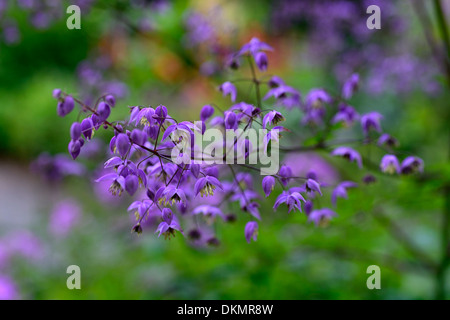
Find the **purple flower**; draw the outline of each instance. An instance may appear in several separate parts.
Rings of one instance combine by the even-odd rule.
[[[81,124],[77,122],[74,122],[71,127],[70,131],[70,135],[73,141],[74,140],[78,140],[80,138],[82,129],[81,128]]]
[[[322,196],[323,195],[321,191],[320,186],[318,182],[312,179],[308,179],[306,183],[306,190],[309,191],[314,191],[318,193]]]
[[[139,179],[136,175],[132,174],[129,174],[125,179],[125,189],[128,193],[131,196],[135,194],[139,186]]]
[[[342,182],[336,186],[332,193],[331,200],[333,205],[336,206],[337,198],[343,198],[347,199],[348,197],[347,190],[345,189],[353,187],[357,187],[357,184],[353,182],[349,181],[344,181]]]
[[[209,196],[214,194],[214,190],[215,190],[217,186],[219,189],[223,190],[223,186],[222,185],[218,179],[212,176],[209,175],[204,177],[197,180],[194,187],[194,192],[195,196],[197,196],[199,192],[203,198],[203,195]]]
[[[201,213],[210,220],[208,221],[211,222],[218,216],[225,220],[225,216],[220,208],[214,206],[208,205],[200,205],[194,209],[192,213],[195,215]]]
[[[363,115],[362,114],[361,121],[361,125],[364,132],[367,135],[370,130],[372,129],[378,132],[381,132],[381,128],[380,121],[383,117],[380,113],[376,112],[370,112]]]
[[[293,175],[292,173],[292,169],[289,166],[283,165],[280,169],[278,173],[281,183],[286,187]]]
[[[396,173],[399,174],[400,172],[400,167],[399,162],[396,156],[394,155],[390,155],[388,154],[383,157],[381,161],[380,166],[381,171],[387,173],[392,174]]]
[[[267,176],[263,178],[262,183],[262,187],[264,192],[267,198],[269,196],[271,192],[274,188],[276,182],[274,177],[272,176]]]
[[[50,225],[49,225],[51,232],[57,236],[65,236],[70,233],[73,227],[78,224],[81,216],[81,210],[78,204],[72,200],[68,199],[58,202],[54,207],[50,219]]]
[[[231,111],[226,111],[228,112],[225,112],[224,122],[226,130],[227,129],[237,129],[238,125],[237,118],[235,113]]]
[[[356,161],[360,169],[361,167],[362,169],[362,160],[360,154],[355,150],[349,147],[339,147],[335,149],[330,153],[334,156],[341,156],[347,159],[352,162]]]
[[[62,93],[61,89],[54,89],[52,93],[52,96],[56,99],[60,99],[61,97],[61,93]]]
[[[115,97],[112,95],[107,95],[105,98],[105,100],[108,104],[109,106],[114,107],[116,103]]]
[[[164,208],[161,215],[163,220],[159,225],[155,233],[159,232],[158,238],[159,237],[163,234],[165,235],[165,238],[172,236],[175,236],[175,230],[181,232],[183,235],[183,232],[179,224],[175,221],[174,216],[172,212],[169,208]]]
[[[344,83],[342,90],[342,97],[345,99],[349,99],[353,96],[354,92],[358,89],[359,81],[359,75],[357,74],[352,74],[350,78]]]
[[[235,102],[237,94],[237,90],[235,86],[231,82],[227,81],[228,82],[224,82],[220,87],[219,85],[219,89],[223,94],[223,96],[230,95],[232,101]]]
[[[252,238],[254,242],[255,241],[257,240],[258,230],[258,223],[254,221],[251,221],[246,224],[244,232],[246,241],[250,244],[251,240]]]
[[[155,110],[153,117],[159,124],[162,124],[166,119],[168,115],[168,112],[166,107],[162,105],[159,105]]]
[[[308,221],[313,221],[316,226],[322,225],[326,225],[327,222],[333,217],[337,215],[335,212],[328,208],[323,208],[316,210],[312,211],[308,217]]]
[[[180,188],[171,185],[167,187],[162,187],[157,191],[156,195],[156,199],[158,199],[160,204],[168,205],[172,205],[177,202],[181,202],[182,204],[187,205],[187,199],[184,191]]]
[[[335,116],[333,117],[332,122],[334,124],[340,122],[344,122],[346,126],[350,126],[354,123],[353,122],[359,119],[359,115],[354,108],[348,105],[344,104],[339,104],[339,109]]]
[[[13,280],[6,276],[0,275],[0,300],[14,300],[19,298],[19,293],[18,295],[17,289],[13,281]]]
[[[317,89],[312,89],[308,94],[305,99],[305,105],[307,110],[312,109],[318,108],[322,108],[324,103],[329,103],[333,102],[331,97],[325,90],[320,88],[315,88]]]
[[[277,198],[273,207],[276,211],[280,204],[285,203],[288,207],[289,208],[288,213],[292,210],[298,209],[301,213],[302,212],[301,205],[301,201],[305,202],[305,200],[301,194],[297,192],[283,191]]]
[[[273,51],[273,48],[267,44],[259,40],[259,39],[255,37],[250,40],[250,42],[242,46],[239,52],[239,55],[243,55],[249,53],[255,56],[258,52],[263,51]]]
[[[202,109],[200,113],[200,117],[201,121],[207,121],[214,113],[214,108],[210,105],[205,105]]]
[[[266,95],[264,96],[263,100],[266,100],[272,96],[277,100],[277,105],[284,106],[289,110],[295,107],[299,107],[301,104],[301,96],[299,91],[293,88],[282,83],[281,82],[278,86],[275,81],[278,81],[278,79],[274,79],[274,77],[269,81],[272,81],[272,84],[269,82],[269,86],[274,87],[268,91]],[[280,78],[279,81],[283,81]]]
[[[417,157],[413,156],[408,156],[410,157],[405,158],[401,164],[401,173],[404,174],[408,174],[416,172],[423,172],[424,168],[424,164],[423,160]]]
[[[268,124],[273,125],[285,120],[284,116],[279,112],[275,110],[272,110],[265,115],[263,119],[263,127],[265,130]]]
[[[57,112],[60,117],[63,117],[70,113],[74,108],[75,104],[74,99],[70,96],[66,96],[63,100],[58,102],[57,107]]]
[[[74,160],[77,158],[80,153],[81,149],[81,144],[79,140],[71,140],[68,145],[68,150],[70,154]]]
[[[125,134],[123,133],[121,133],[117,135],[116,140],[116,146],[117,150],[121,157],[124,157],[128,152],[131,144],[130,143],[129,137]]]
[[[103,101],[101,101],[98,106],[97,110],[98,116],[99,121],[102,122],[106,121],[109,116],[111,112],[110,106],[105,102]]]
[[[398,146],[398,142],[397,139],[386,133],[383,133],[379,138],[377,143],[379,146],[386,145],[390,147],[394,147]]]
[[[313,207],[313,202],[311,200],[307,200],[304,205],[304,208],[306,216],[309,216],[311,214]]]
[[[113,180],[112,184],[110,185],[109,190],[110,191],[112,195],[116,196],[117,194],[119,197],[125,188],[125,179],[123,176],[119,175],[116,173],[108,173],[95,180],[95,182],[99,182],[107,180]]]
[[[92,137],[94,124],[91,118],[85,118],[81,123],[81,129],[82,133],[87,140],[90,140]]]
[[[254,57],[255,61],[256,64],[261,71],[266,71],[268,66],[268,62],[267,55],[263,52],[257,52]]]

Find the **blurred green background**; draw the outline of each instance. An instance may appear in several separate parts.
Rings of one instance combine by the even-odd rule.
[[[159,1],[143,11],[125,1],[97,1],[81,16],[82,30],[67,30],[65,14],[44,29],[37,29],[30,24],[28,12],[18,7],[11,8],[2,18],[13,17],[17,23],[22,37],[17,44],[0,43],[0,276],[12,280],[16,298],[33,299],[429,299],[435,297],[439,279],[427,260],[438,263],[441,259],[444,197],[442,189],[450,177],[447,151],[449,92],[431,57],[417,19],[408,3],[397,1],[401,15],[389,18],[406,20],[402,38],[406,51],[434,70],[432,76],[439,89],[430,93],[421,84],[401,93],[389,85],[375,93],[368,90],[368,83],[379,66],[370,66],[371,57],[356,70],[361,74],[360,91],[351,102],[360,114],[374,109],[384,114],[383,129],[399,139],[401,154],[416,154],[426,162],[425,178],[388,176],[374,172],[377,183],[350,190],[349,200],[338,200],[337,217],[327,227],[319,228],[306,222],[305,214],[272,211],[274,195],[262,201],[262,217],[257,241],[247,245],[244,238],[245,221],[238,206],[232,208],[239,218],[234,224],[217,224],[217,234],[221,242],[218,247],[194,248],[180,235],[166,242],[147,230],[139,237],[129,232],[133,222],[126,209],[131,199],[113,202],[99,200],[89,174],[69,177],[58,183],[48,183],[30,169],[30,164],[42,152],[67,154],[70,124],[76,119],[76,113],[61,119],[56,115],[56,101],[50,96],[54,87],[86,99],[97,90],[80,76],[80,63],[106,56],[111,63],[102,72],[102,79],[126,84],[126,93],[119,97],[111,118],[122,119],[128,114],[128,106],[165,104],[171,114],[185,120],[195,120],[202,106],[211,102],[225,105],[229,102],[215,89],[222,81],[240,76],[227,70],[202,72],[209,66],[204,62],[219,65],[228,50],[235,50],[254,36],[258,36],[276,49],[269,56],[269,74],[276,74],[305,95],[311,88],[323,87],[339,93],[341,82],[333,72],[333,66],[342,56],[324,56],[313,62],[306,53],[318,42],[329,40],[310,37],[308,26],[301,22],[282,28],[275,28],[274,16],[279,4],[269,1]],[[80,209],[80,218],[70,232],[62,237],[51,233],[49,226],[55,205],[63,199],[72,199]],[[216,32],[215,39],[195,44],[187,20],[193,12],[203,16]],[[354,167],[323,152],[320,156],[333,166],[333,172],[343,180],[361,181],[366,172],[355,172]],[[66,289],[66,267],[73,264],[80,266],[82,274],[82,290]],[[389,50],[399,39],[388,29],[382,29],[365,46],[375,43]],[[381,269],[381,290],[369,290],[366,286],[368,265],[378,265]],[[79,160],[90,170],[96,169],[105,159],[100,155]],[[360,148],[362,154],[377,164],[383,154],[382,150]],[[361,50],[349,39],[338,51]],[[296,127],[300,119],[294,111],[285,126]],[[26,243],[12,255],[9,250],[21,240]],[[96,138],[107,143],[109,133],[100,131]],[[148,23],[145,29],[135,29],[142,21]],[[414,82],[411,73],[399,76]],[[329,195],[320,205],[330,206]],[[365,18],[365,11],[355,13]],[[443,286],[450,290],[449,280]]]

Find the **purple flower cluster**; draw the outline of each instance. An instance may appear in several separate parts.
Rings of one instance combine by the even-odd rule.
[[[354,74],[343,84],[341,97],[335,97],[323,88],[312,89],[302,102],[300,91],[286,85],[281,78],[273,75],[268,82],[257,77],[257,68],[264,73],[269,65],[265,52],[274,48],[254,37],[233,55],[238,70],[243,61],[247,60],[252,71],[252,78],[248,79],[256,89],[256,104],[240,101],[238,89],[232,81],[226,81],[217,88],[225,97],[230,96],[231,106],[219,113],[213,104],[206,105],[201,109],[199,122],[178,121],[170,115],[167,106],[130,107],[130,117],[123,121],[109,121],[111,109],[116,103],[113,95],[107,94],[100,97],[92,107],[60,90],[54,90],[54,96],[58,101],[57,111],[59,116],[65,116],[73,110],[75,105],[79,105],[83,119],[72,124],[70,131],[69,154],[76,159],[84,145],[90,141],[97,130],[106,129],[113,131],[108,148],[112,155],[103,165],[105,172],[96,182],[108,182],[110,193],[118,197],[125,192],[130,196],[138,198],[127,208],[136,221],[131,230],[139,234],[150,227],[160,236],[171,237],[179,233],[186,236],[196,245],[215,245],[219,243],[212,226],[219,221],[231,222],[237,219],[236,213],[224,214],[230,211],[241,211],[249,221],[245,226],[244,235],[247,242],[257,239],[259,226],[257,221],[264,218],[260,211],[261,200],[264,196],[274,200],[273,209],[288,212],[304,212],[308,221],[318,226],[325,226],[329,220],[338,215],[333,209],[320,206],[318,199],[328,195],[332,205],[336,207],[338,198],[348,199],[348,189],[358,187],[357,183],[350,181],[341,181],[333,184],[327,183],[313,170],[309,170],[305,177],[295,175],[297,165],[287,164],[279,158],[281,165],[276,173],[260,178],[253,174],[257,168],[249,164],[239,162],[218,164],[205,157],[197,160],[195,150],[186,156],[182,151],[175,159],[170,151],[179,150],[180,146],[211,129],[247,132],[251,129],[266,129],[263,144],[253,146],[249,140],[240,143],[236,139],[234,148],[245,148],[245,160],[255,150],[263,149],[265,155],[270,152],[272,144],[281,140],[280,132],[290,132],[282,125],[291,109],[296,108],[304,114],[299,126],[309,129],[327,131],[342,128],[336,124],[343,122],[346,129],[359,121],[362,140],[368,143],[376,142],[384,144],[394,139],[382,132],[381,124],[382,116],[376,112],[370,112],[360,116],[347,101],[356,91],[359,85],[359,76]],[[395,155],[388,154],[382,158],[380,172],[406,174],[423,171],[423,161],[417,157],[408,157],[400,164]],[[340,144],[331,151],[331,156],[339,156],[357,164],[360,169],[365,169],[362,156],[356,149]],[[310,150],[327,150],[325,139],[315,145],[284,148],[286,152],[299,150],[304,147]],[[216,141],[218,145],[226,155],[225,141]],[[266,86],[267,91],[263,100],[261,92]],[[68,219],[72,221],[74,213]]]

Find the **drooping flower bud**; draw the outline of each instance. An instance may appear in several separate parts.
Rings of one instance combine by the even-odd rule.
[[[78,122],[74,122],[71,127],[70,131],[70,135],[72,139],[72,140],[76,140],[80,138],[82,129],[81,128],[81,124]]]
[[[99,103],[97,110],[99,122],[102,122],[106,120],[109,116],[111,112],[110,106],[105,102],[103,101]]]
[[[267,176],[263,178],[262,183],[263,190],[267,198],[269,196],[275,185],[275,178],[272,176]]]
[[[267,56],[264,52],[260,51],[261,52],[257,52],[254,57],[255,58],[255,62],[258,67],[261,71],[266,71],[268,66],[268,61]]]
[[[92,118],[85,118],[81,123],[81,131],[85,138],[89,140],[92,138],[93,129],[94,125],[91,119]]]
[[[205,105],[202,109],[200,113],[200,117],[201,121],[207,121],[214,113],[214,108],[210,105]]]
[[[60,89],[54,89],[52,95],[55,99],[60,99],[61,97],[61,93],[62,93]]]
[[[116,98],[112,95],[107,95],[105,98],[105,100],[108,104],[110,107],[114,107],[116,102],[115,99]]]
[[[119,151],[120,156],[124,157],[127,153],[130,147],[130,143],[129,138],[126,134],[122,133],[116,137],[116,146],[118,153]]]
[[[139,184],[139,180],[137,176],[133,175],[128,175],[125,179],[125,190],[128,192],[130,196],[134,195],[138,188]]]
[[[76,141],[71,140],[69,143],[68,148],[68,150],[74,160],[77,158],[80,153],[81,147],[80,143],[77,139]]]
[[[251,221],[247,223],[245,227],[245,237],[247,242],[250,243],[252,239],[255,241],[257,240],[258,228],[258,223],[254,221]]]

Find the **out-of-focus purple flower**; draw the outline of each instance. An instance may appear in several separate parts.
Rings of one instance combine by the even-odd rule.
[[[80,164],[71,160],[65,155],[60,154],[53,157],[46,153],[42,153],[31,165],[32,170],[37,173],[41,175],[45,178],[50,181],[57,181],[68,175],[80,175],[85,172],[85,168]]]
[[[360,154],[355,150],[349,147],[346,147],[342,146],[344,147],[339,147],[333,150],[331,153],[334,156],[340,156],[345,158],[352,162],[354,161],[358,164],[359,168],[362,168],[362,159]]]
[[[397,147],[399,144],[397,139],[386,133],[383,133],[379,138],[377,143],[379,146],[386,145],[390,147]]]
[[[392,174],[396,173],[399,174],[400,172],[400,167],[399,162],[396,156],[388,154],[384,156],[383,157],[381,161],[380,166],[381,171],[387,173]]]
[[[359,115],[353,107],[346,104],[339,104],[339,109],[335,116],[333,117],[332,122],[333,123],[344,122],[346,126],[350,126],[354,123],[353,122],[359,119]]]
[[[14,300],[19,299],[19,295],[15,284],[12,279],[7,276],[3,275],[0,275],[0,300]]]
[[[223,95],[223,96],[230,95],[232,102],[235,102],[237,94],[237,90],[235,86],[235,85],[228,81],[219,86],[219,91],[221,91]]]
[[[81,210],[79,206],[75,201],[70,199],[66,199],[59,202],[55,205],[53,209],[51,214],[49,226],[50,230],[54,235],[59,236],[65,236],[69,234],[73,228],[79,223],[81,216]]]
[[[332,102],[332,98],[325,90],[320,88],[315,88],[317,89],[311,89],[311,90],[307,95],[305,99],[305,106],[307,110],[318,108],[322,108],[325,102],[327,104]]]
[[[343,198],[347,199],[348,197],[347,191],[346,189],[348,188],[357,187],[357,184],[351,181],[344,181],[339,184],[336,187],[333,191],[332,193],[331,200],[333,205],[336,206],[337,198]]]
[[[402,163],[400,168],[402,174],[408,174],[416,172],[423,172],[424,168],[424,163],[422,159],[414,156],[408,156],[408,157],[404,159]]]
[[[283,185],[283,186],[287,186],[287,185],[292,177],[293,176],[292,171],[293,170],[289,167],[291,166],[282,165],[278,173],[279,177],[280,175],[280,180]]]
[[[270,89],[264,97],[263,100],[267,100],[269,98],[273,96],[277,101],[277,105],[286,107],[289,111],[290,110],[295,107],[301,107],[301,96],[299,91],[291,87],[281,83],[281,78],[277,77],[272,77],[268,85],[273,89]]]
[[[306,216],[309,216],[311,213],[313,209],[313,202],[311,200],[307,200],[304,205],[304,208]]]
[[[257,53],[261,51],[273,51],[273,48],[269,45],[259,40],[259,39],[255,37],[251,39],[249,43],[243,45],[239,51],[239,55],[242,55],[250,53],[255,57]]]
[[[250,243],[252,239],[255,241],[257,240],[258,230],[258,223],[255,221],[251,221],[246,224],[244,232],[246,241],[249,243]]]
[[[271,192],[274,188],[276,181],[274,177],[272,176],[267,176],[263,178],[262,183],[262,187],[264,192],[267,198],[269,196]]]
[[[352,74],[350,78],[344,83],[342,90],[342,97],[345,99],[350,99],[358,88],[359,82],[359,75],[357,74]]]
[[[312,211],[308,217],[308,221],[313,221],[316,226],[323,225],[324,225],[333,217],[337,215],[334,211],[328,208],[324,208]]]
[[[380,113],[376,112],[370,112],[361,116],[361,125],[364,132],[367,135],[371,129],[372,129],[378,132],[381,132],[381,128],[380,121],[383,117]]]
[[[200,205],[194,209],[192,213],[196,215],[200,213],[204,215],[209,221],[210,222],[214,221],[214,219],[218,216],[225,220],[225,216],[220,208],[210,205]]]
[[[255,62],[256,64],[261,71],[266,71],[268,66],[268,60],[267,56],[265,52],[259,52],[254,55]]]
[[[210,105],[205,105],[202,109],[200,113],[200,117],[201,121],[207,121],[214,113],[214,108]]]
[[[110,107],[114,107],[116,103],[115,97],[114,96],[110,94],[105,97],[105,100]]]
[[[60,99],[61,97],[61,93],[62,93],[61,89],[54,89],[52,93],[52,96],[56,99]]]
[[[159,237],[163,234],[164,234],[166,238],[171,236],[175,236],[175,230],[178,231],[183,234],[183,231],[177,221],[175,221],[174,216],[172,212],[169,208],[164,208],[161,213],[163,221],[160,223],[155,233],[159,232],[158,238]]]

